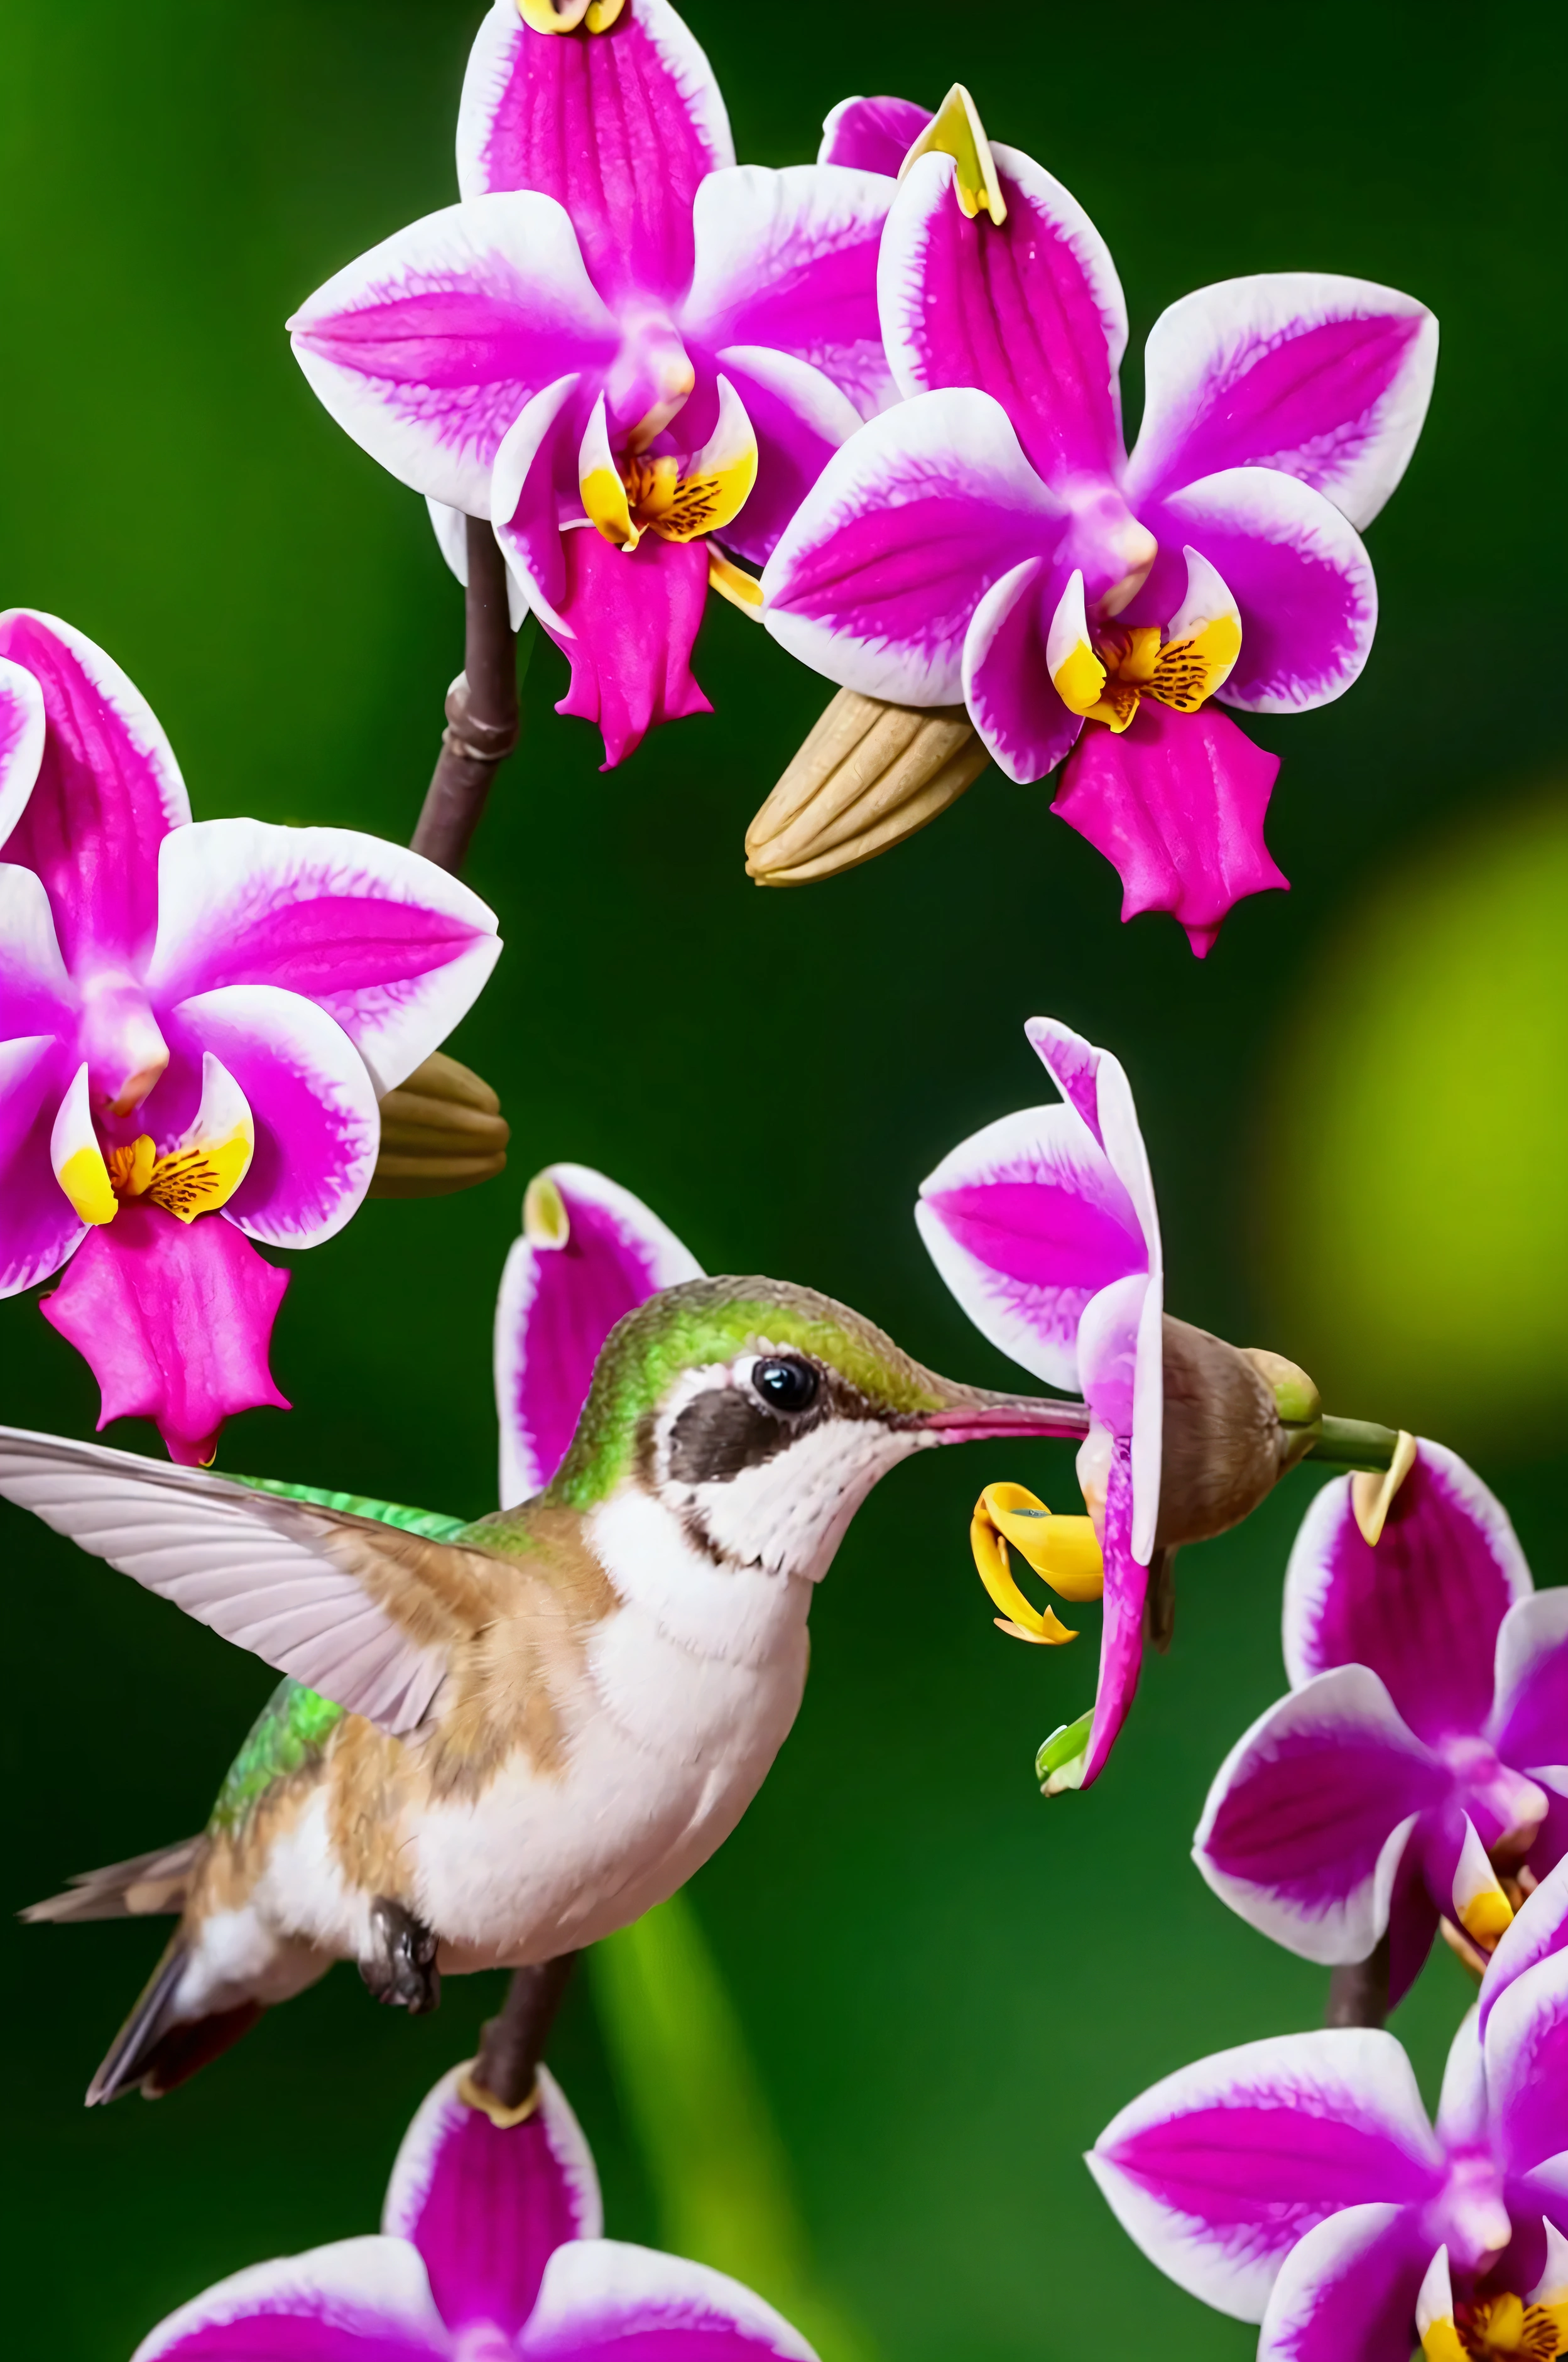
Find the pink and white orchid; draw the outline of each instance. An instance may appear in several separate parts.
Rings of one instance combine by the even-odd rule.
[[[1488,1952],[1512,1917],[1501,1877],[1543,1877],[1568,1851],[1568,1588],[1538,1592],[1503,1507],[1455,1454],[1423,1440],[1373,1547],[1354,1515],[1352,1476],[1333,1480],[1316,1496],[1294,1546],[1285,1585],[1284,1639],[1291,1691],[1241,1738],[1214,1781],[1195,1840],[1195,1860],[1213,1890],[1253,1925],[1304,1957],[1325,1964],[1360,1961],[1388,1934],[1391,2000],[1397,2001],[1420,1971],[1442,1914]]]
[[[599,723],[610,767],[631,752],[652,723],[710,710],[689,666],[710,582],[751,611],[761,602],[757,583],[709,543],[760,564],[830,455],[889,394],[874,297],[877,247],[892,191],[885,177],[840,167],[737,168],[723,105],[707,60],[667,0],[557,9],[547,0],[496,0],[477,38],[464,87],[457,143],[460,203],[400,231],[331,279],[289,324],[301,366],[329,412],[390,472],[444,509],[491,519],[525,601],[572,661],[572,687],[558,710]]]
[[[1386,2031],[1337,2029],[1258,2041],[1195,2063],[1153,2087],[1106,2127],[1087,2162],[1125,2231],[1170,2279],[1219,2312],[1261,2325],[1258,2362],[1408,2362],[1414,2346],[1431,2362],[1551,2362],[1568,2344],[1568,1955],[1545,1955],[1494,1994],[1488,1970],[1480,2009],[1468,2014],[1451,2049],[1435,2129],[1429,2122],[1405,2051]],[[1525,1905],[1521,1926],[1545,1897]]]
[[[1286,882],[1263,844],[1263,818],[1278,766],[1210,701],[1256,714],[1308,711],[1342,695],[1365,664],[1376,620],[1375,583],[1359,535],[1398,484],[1423,422],[1436,361],[1437,325],[1423,304],[1395,291],[1331,273],[1270,273],[1219,283],[1182,298],[1157,320],[1145,350],[1145,416],[1130,458],[1123,448],[1118,375],[1128,332],[1122,292],[1104,241],[1075,199],[1029,156],[987,142],[961,92],[943,110],[955,153],[917,151],[906,163],[879,251],[882,335],[901,404],[867,424],[830,460],[764,569],[765,621],[785,646],[844,687],[910,706],[965,704],[991,756],[1010,779],[1029,783],[1066,764],[1053,809],[1115,864],[1124,884],[1123,920],[1149,909],[1173,911],[1201,957],[1238,898]],[[823,155],[888,171],[899,142],[925,118],[903,101],[851,100],[829,118]]]
[[[602,2236],[602,2209],[592,2158],[568,2102],[546,2070],[538,2071],[538,2106],[520,2122],[500,2123],[468,2097],[468,2070],[453,2070],[433,2089],[409,2127],[393,2167],[380,2231],[240,2271],[181,2308],[141,2341],[132,2362],[606,2362],[617,2347],[635,2347],[646,2362],[815,2362],[808,2343],[752,2291],[708,2267]]]
[[[937,1269],[971,1319],[999,1349],[1048,1385],[1083,1394],[1093,1420],[1077,1459],[1079,1478],[1103,1552],[1105,1610],[1094,1716],[1066,1734],[1072,1744],[1044,1763],[1047,1794],[1090,1783],[1102,1769],[1131,1706],[1141,1670],[1143,1612],[1160,1503],[1163,1418],[1163,1270],[1159,1225],[1148,1162],[1128,1080],[1118,1060],[1053,1020],[1033,1019],[1025,1033],[1062,1096],[1060,1103],[1022,1110],[989,1125],[954,1150],[922,1183],[914,1218]]]
[[[150,1416],[176,1460],[209,1462],[225,1416],[256,1403],[282,1404],[267,1366],[271,1328],[288,1278],[248,1243],[310,1247],[340,1231],[365,1197],[378,1152],[378,1098],[422,1061],[472,1004],[501,950],[493,914],[468,889],[419,856],[354,831],[284,828],[236,818],[194,823],[175,757],[147,703],[105,653],[66,624],[28,610],[10,610],[0,625],[0,1295],[17,1295],[70,1264],[44,1314],[89,1360],[103,1389],[102,1418]]]

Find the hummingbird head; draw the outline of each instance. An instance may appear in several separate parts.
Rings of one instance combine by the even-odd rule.
[[[585,1511],[629,1483],[654,1496],[679,1521],[690,1542],[717,1562],[816,1579],[824,1573],[849,1521],[875,1483],[900,1460],[944,1442],[1004,1435],[1082,1433],[1086,1418],[1079,1405],[989,1392],[947,1380],[912,1362],[884,1332],[849,1308],[809,1289],[758,1277],[696,1279],[662,1291],[619,1320],[602,1348],[575,1437],[548,1496]]]

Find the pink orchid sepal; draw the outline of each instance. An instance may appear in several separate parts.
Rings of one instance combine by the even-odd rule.
[[[1264,274],[1198,291],[1163,315],[1147,345],[1145,419],[1131,458],[1122,443],[1118,378],[1128,329],[1121,286],[1100,236],[1067,191],[1019,150],[988,149],[1006,210],[1001,223],[961,202],[960,163],[916,143],[890,209],[878,270],[880,319],[900,405],[864,427],[829,463],[764,568],[765,622],[792,652],[846,688],[912,706],[963,702],[994,761],[1013,780],[1032,781],[1065,765],[1055,810],[1114,861],[1124,882],[1123,915],[1169,909],[1201,957],[1236,899],[1286,882],[1264,845],[1263,820],[1277,767],[1219,708],[1275,714],[1314,709],[1344,692],[1364,667],[1375,624],[1375,586],[1359,535],[1397,484],[1419,431],[1435,369],[1436,326],[1426,307],[1397,292],[1328,273]],[[823,153],[889,160],[912,118],[898,101],[851,101],[830,123]]]
[[[103,1390],[102,1418],[151,1416],[175,1458],[209,1460],[225,1417],[254,1403],[283,1404],[268,1367],[271,1330],[287,1279],[248,1242],[302,1248],[330,1239],[353,1216],[370,1184],[379,1141],[378,1097],[415,1068],[472,1004],[500,953],[494,916],[466,889],[418,855],[353,831],[282,828],[243,819],[194,822],[174,756],[147,703],[102,650],[55,618],[14,609],[0,623],[0,1294],[15,1295],[70,1266],[44,1313],[91,1363]]]
[[[875,304],[876,253],[891,192],[883,176],[840,166],[737,167],[723,102],[706,58],[666,0],[631,0],[600,27],[591,10],[554,31],[497,0],[474,41],[458,116],[458,204],[403,230],[328,281],[289,324],[301,366],[326,408],[370,455],[433,503],[444,550],[458,552],[447,510],[492,521],[519,596],[570,658],[573,682],[560,710],[598,723],[610,766],[624,758],[654,723],[709,710],[690,666],[710,585],[751,611],[761,600],[754,575],[827,458],[890,393]]]

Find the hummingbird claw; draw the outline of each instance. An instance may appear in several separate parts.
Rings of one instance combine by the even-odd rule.
[[[361,1978],[371,1994],[384,2005],[404,2008],[413,2015],[430,2014],[439,2006],[441,1980],[436,1963],[438,1940],[434,1932],[392,1898],[378,1897],[370,1909],[373,1954],[359,1962]]]

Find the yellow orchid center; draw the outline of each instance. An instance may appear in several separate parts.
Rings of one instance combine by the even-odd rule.
[[[566,34],[582,27],[590,35],[607,31],[622,14],[626,0],[515,0],[520,17],[533,30],[547,34]]]
[[[238,1129],[224,1140],[182,1147],[158,1157],[150,1136],[141,1135],[133,1144],[110,1150],[106,1162],[110,1184],[116,1198],[144,1198],[187,1224],[200,1214],[219,1209],[236,1191],[250,1162],[251,1142]]]
[[[1048,1606],[1037,1610],[1021,1593],[1012,1574],[1009,1545],[1016,1548],[1034,1572],[1063,1597],[1075,1600],[1099,1599],[1103,1590],[1103,1558],[1089,1517],[1055,1516],[1026,1488],[1011,1484],[988,1485],[976,1505],[969,1532],[976,1568],[994,1604],[1004,1612],[995,1618],[999,1628],[1016,1639],[1041,1645],[1061,1645],[1077,1637]]]
[[[684,461],[676,455],[612,451],[602,397],[595,407],[582,442],[579,469],[580,494],[586,514],[603,538],[630,554],[647,532],[679,545],[700,539],[732,522],[751,492],[757,470],[757,446],[745,412],[725,381],[720,380],[720,410],[713,435],[701,450]]]
[[[87,1068],[83,1065],[62,1103],[51,1142],[51,1156],[59,1183],[82,1221],[99,1228],[114,1220],[124,1199],[144,1198],[186,1223],[226,1204],[245,1178],[254,1153],[254,1125],[246,1098],[219,1061],[207,1053],[204,1057],[202,1098],[195,1119],[176,1146],[160,1156],[150,1134],[104,1152],[93,1125],[88,1100]]]
[[[1524,2302],[1517,2294],[1507,2292],[1456,2306],[1456,2319],[1433,2322],[1422,2341],[1426,2362],[1553,2362],[1568,2346],[1568,2301]]]
[[[1212,619],[1192,635],[1163,642],[1158,627],[1103,627],[1094,647],[1079,643],[1055,679],[1055,687],[1068,707],[1087,719],[1106,723],[1118,735],[1129,727],[1145,697],[1184,713],[1195,712],[1228,677],[1242,646],[1240,628],[1228,615]]]

